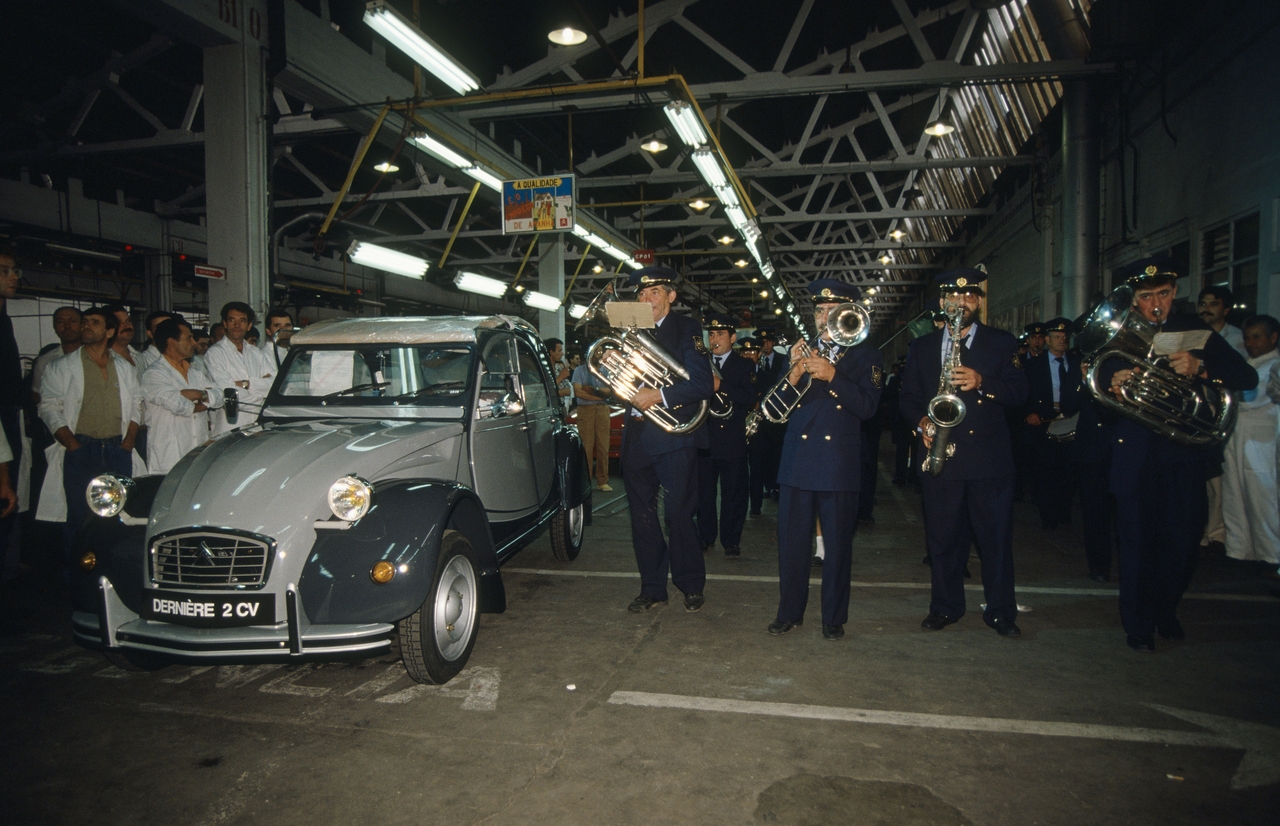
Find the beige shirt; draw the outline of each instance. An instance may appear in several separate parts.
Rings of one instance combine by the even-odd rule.
[[[100,439],[118,437],[122,431],[120,392],[114,359],[108,358],[106,377],[99,366],[89,355],[86,348],[80,348],[84,377],[84,395],[74,433]]]

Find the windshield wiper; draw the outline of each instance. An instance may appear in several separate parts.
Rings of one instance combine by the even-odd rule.
[[[357,385],[327,394],[320,398],[329,398],[371,390],[380,390],[390,385],[391,381],[383,381],[381,382],[371,382]]]
[[[394,397],[395,401],[414,398],[439,392],[449,388],[455,388],[459,391],[465,387],[465,382],[456,380],[437,383]]]

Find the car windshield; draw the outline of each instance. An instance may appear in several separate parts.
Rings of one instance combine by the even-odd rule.
[[[447,344],[396,346],[379,345],[301,349],[292,353],[268,403],[288,405],[307,405],[322,402],[327,405],[372,406],[414,405],[458,407],[467,405],[473,374],[473,350],[469,345]]]

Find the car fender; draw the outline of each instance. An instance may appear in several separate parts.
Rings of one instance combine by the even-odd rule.
[[[123,603],[133,612],[140,612],[143,601],[143,584],[145,580],[146,555],[145,542],[147,529],[145,524],[127,525],[118,517],[101,517],[91,514],[81,526],[73,540],[69,586],[74,611],[98,613],[101,600],[99,578],[107,577]],[[139,519],[147,519],[164,475],[136,477],[124,509],[124,514]],[[95,564],[88,570],[80,563],[88,552],[95,554]]]
[[[592,482],[584,447],[577,429],[567,426],[560,429],[556,436],[557,460],[560,487],[566,509],[572,509],[587,501],[592,492]]]
[[[394,480],[374,484],[373,506],[367,514],[346,530],[319,530],[299,579],[298,592],[305,615],[312,624],[350,624],[399,621],[417,610],[426,601],[432,587],[442,536],[446,530],[458,530],[468,537],[476,554],[480,584],[479,607],[482,612],[499,613],[505,610],[505,597],[489,525],[482,506],[474,492],[456,482],[439,480]],[[377,584],[370,575],[374,564],[384,560],[394,565],[395,575],[388,583]]]

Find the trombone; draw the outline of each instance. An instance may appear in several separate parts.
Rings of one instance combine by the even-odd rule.
[[[858,303],[843,303],[830,310],[827,315],[825,330],[834,344],[842,348],[853,347],[863,342],[869,334],[871,327],[870,313]],[[760,404],[761,415],[772,424],[784,424],[813,383],[811,377],[806,373],[801,384],[792,386],[785,374],[762,398]],[[806,358],[812,355],[812,348],[802,339],[800,355]]]

